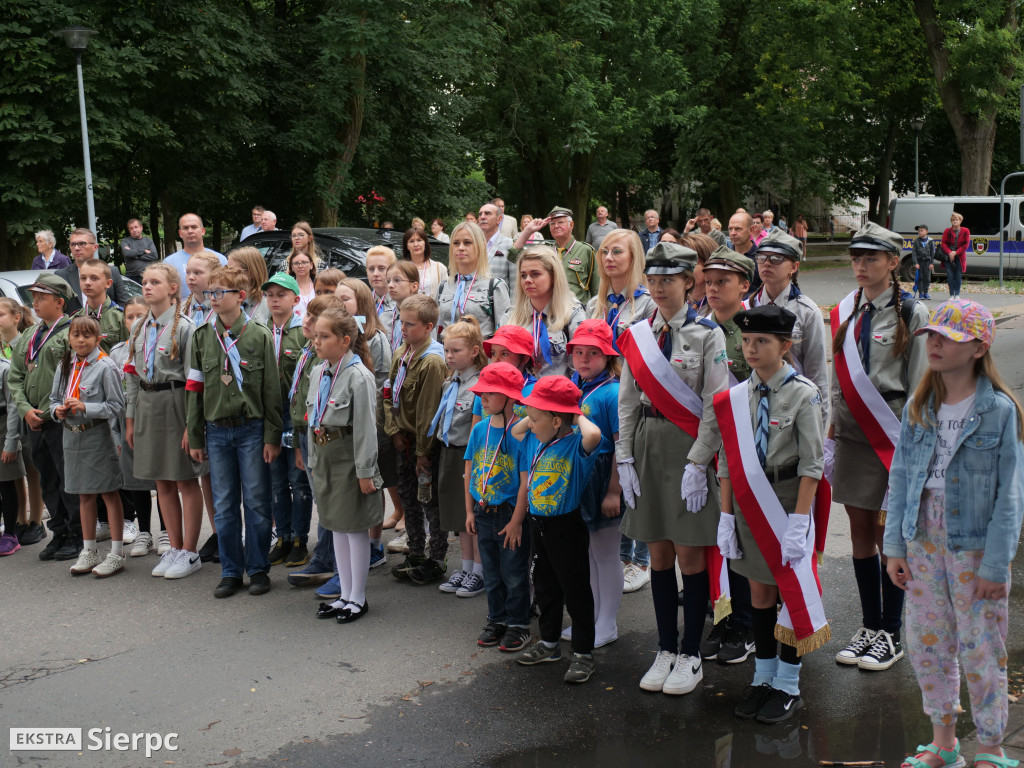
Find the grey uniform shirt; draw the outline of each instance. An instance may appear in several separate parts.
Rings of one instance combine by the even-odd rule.
[[[565,375],[569,369],[569,357],[566,350],[566,345],[572,337],[580,323],[586,318],[586,311],[579,302],[574,300],[570,310],[568,321],[560,331],[552,331],[549,325],[548,330],[551,364],[544,363],[534,375],[538,378],[549,375]],[[504,314],[498,327],[510,324],[510,319],[514,309],[510,307]],[[550,314],[550,306],[544,308],[544,314]],[[528,324],[523,327],[532,332],[532,327]]]
[[[774,299],[769,299],[767,290],[764,286],[750,298],[750,306],[755,307],[771,303],[792,312],[797,318],[792,335],[794,343],[791,352],[797,372],[805,376],[813,382],[823,397],[829,392],[829,377],[827,357],[831,338],[826,334],[822,312],[815,302],[802,293],[794,286],[787,284]],[[829,422],[830,403],[826,400],[821,404],[822,422],[826,428]]]
[[[378,330],[376,334],[368,340],[368,346],[373,363],[375,383],[378,391],[381,389],[389,374],[392,362],[392,350],[387,336],[382,330]]]
[[[439,307],[438,336],[443,335],[443,328],[457,321],[463,315],[472,316],[479,322],[483,338],[488,338],[493,335],[497,327],[496,318],[502,318],[510,305],[509,285],[501,278],[493,277],[470,280],[468,298],[464,291],[460,308],[455,308],[454,303],[459,275],[451,276],[443,285],[438,298]],[[455,309],[455,321],[451,319]]]
[[[489,263],[489,271],[492,276],[502,279],[509,287],[514,286],[517,276],[516,262],[509,259],[509,254],[513,247],[515,241],[500,232],[487,242],[487,252]]]
[[[452,421],[448,434],[448,446],[464,448],[468,443],[473,425],[473,406],[476,395],[468,389],[475,385],[479,378],[479,370],[474,366],[460,373],[453,373],[453,378],[446,382],[442,394],[443,403],[449,387],[457,375],[458,379],[458,388]],[[439,422],[435,433],[438,441],[443,431],[443,425]]]
[[[378,322],[386,335],[390,338],[393,325],[395,322],[395,303],[387,292],[382,299],[373,293],[374,304],[377,312]],[[392,349],[397,348],[397,345],[393,345]]]
[[[354,460],[357,478],[374,478],[378,471],[377,464],[376,390],[374,376],[361,362],[354,362],[351,350],[341,359],[338,373],[334,378],[319,426],[332,429],[345,426],[351,427],[354,446]],[[327,361],[323,361],[312,370],[306,403],[310,421],[312,420],[321,380],[328,365]],[[309,469],[314,471],[317,463],[317,451],[310,450]],[[309,425],[309,442],[313,444],[314,427]]]
[[[85,411],[69,415],[64,419],[64,423],[71,425],[79,425],[94,420],[116,421],[125,408],[125,398],[119,373],[115,362],[105,355],[100,359],[101,350],[98,346],[86,359],[87,364],[83,368],[79,381],[80,399],[85,405]],[[64,404],[68,382],[63,380],[58,366],[50,396],[50,414],[54,421],[60,423],[55,414],[56,408]],[[73,373],[77,355],[73,355],[69,374],[69,378]]]
[[[689,307],[685,306],[668,323],[672,337],[672,350],[670,364],[681,380],[702,398],[703,408],[697,439],[687,455],[689,460],[701,465],[708,465],[721,447],[721,438],[713,408],[713,396],[728,387],[728,370],[724,336],[720,329],[695,320],[688,322]],[[619,438],[616,443],[616,455],[619,461],[633,457],[633,438],[643,408],[652,404],[650,398],[640,390],[628,366],[624,360],[619,389]],[[667,323],[659,312],[654,315],[652,330],[657,338]]]
[[[186,315],[179,317],[175,336],[171,333],[174,326],[175,309],[173,305],[155,319],[157,331],[153,378],[147,375],[146,358],[149,325],[154,319],[151,311],[144,319],[138,321],[142,326],[133,343],[134,355],[126,364],[127,418],[134,418],[140,389],[139,379],[152,383],[176,382],[185,383],[192,350],[191,348],[195,325]],[[171,359],[175,337],[178,341],[178,352],[175,359]]]
[[[3,443],[3,451],[16,454],[21,448],[21,434],[22,422],[16,406],[11,399],[8,383],[8,377],[10,369],[10,362],[6,359],[0,357],[0,407],[6,411],[6,432]]]
[[[645,288],[643,293],[639,296],[635,296],[619,305],[619,313],[615,320],[615,325],[612,329],[613,336],[616,340],[629,326],[641,320],[645,320],[653,316],[658,308]],[[609,302],[606,312],[602,313],[599,304],[599,297],[595,296],[588,303],[586,309],[587,317],[591,319],[603,319],[607,321],[609,312],[614,305]]]
[[[769,410],[769,431],[765,466],[773,470],[796,465],[798,476],[820,479],[823,473],[823,431],[821,415],[822,395],[810,379],[798,374],[788,379],[795,371],[791,366],[785,365],[766,382],[770,389],[768,394]],[[755,369],[746,382],[752,430],[756,430],[756,410],[761,397],[758,386],[763,382]],[[724,448],[719,454],[718,473],[719,478],[729,478],[729,471]]]

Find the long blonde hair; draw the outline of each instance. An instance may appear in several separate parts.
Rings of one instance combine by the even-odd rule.
[[[454,241],[458,233],[464,230],[469,233],[477,257],[476,272],[477,279],[486,279],[490,277],[486,240],[482,231],[478,225],[472,222],[463,221],[454,228],[450,236],[450,241]],[[449,245],[449,282],[454,284],[458,276],[458,272]]]
[[[637,233],[630,229],[616,229],[605,236],[601,243],[601,250],[623,240],[631,255],[631,262],[626,286],[622,293],[629,301],[631,318],[635,291],[641,285],[646,286],[646,279],[644,274],[645,256],[642,243]],[[612,283],[605,270],[604,260],[598,252],[596,259],[599,277],[595,317],[601,319],[606,318],[608,311],[608,294],[612,292]]]
[[[226,255],[229,260],[233,259],[240,264],[249,284],[246,299],[250,306],[255,306],[261,302],[263,296],[261,286],[268,281],[268,273],[265,261],[259,250],[251,246],[244,246],[231,251]]]
[[[564,270],[555,250],[549,246],[539,245],[525,249],[519,259],[518,265],[521,271],[524,262],[531,261],[539,262],[550,275],[552,282],[552,294],[549,303],[550,310],[547,320],[548,331],[553,333],[561,331],[569,322],[573,306],[574,297],[570,290]],[[509,323],[529,329],[532,319],[534,310],[529,298],[522,289],[521,276],[516,282],[512,312],[509,319]]]
[[[180,275],[176,268],[164,262],[148,265],[143,271],[143,280],[146,273],[151,271],[159,273],[171,286],[177,288],[173,296],[174,318],[171,330],[172,346],[170,360],[180,360],[180,351],[177,336],[179,321],[182,315],[181,282]],[[135,359],[135,344],[142,328],[148,323],[143,319],[136,323],[128,343],[129,359],[134,365]],[[152,316],[152,309],[148,315]]]

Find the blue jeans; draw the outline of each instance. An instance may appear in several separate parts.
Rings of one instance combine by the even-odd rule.
[[[478,502],[474,507],[479,550],[484,573],[484,581],[488,604],[488,621],[527,629],[530,625],[530,595],[529,580],[530,540],[526,527],[519,545],[515,550],[504,547],[505,536],[498,533],[511,521],[514,509],[511,503],[489,508],[485,511]]]
[[[635,541],[622,534],[620,542],[620,560],[624,563],[630,563],[642,567],[648,567],[650,562],[648,546],[645,542]]]
[[[222,577],[241,578],[243,571],[249,575],[269,571],[270,567],[267,557],[271,538],[270,477],[268,465],[263,461],[263,419],[255,419],[236,427],[219,427],[208,421],[206,425],[206,449],[209,457],[215,509],[215,522],[222,568]],[[242,510],[247,539],[243,551],[242,532]]]
[[[270,466],[270,475],[272,498],[272,510],[278,536],[283,541],[294,539],[305,541],[309,533],[313,501],[310,481],[305,471],[297,468],[295,464],[295,448],[282,446],[281,454]],[[285,432],[291,431],[292,427],[289,414],[285,413],[283,428]]]
[[[318,540],[312,556],[310,565],[316,565],[321,567],[323,572],[331,571],[337,574],[337,564],[334,556],[333,539],[331,532],[326,530],[323,526],[318,525]],[[308,432],[304,429],[294,435],[295,445],[301,452],[304,465],[308,468]],[[312,479],[307,468],[306,472],[307,482],[312,490]],[[310,493],[311,499],[313,494],[311,489]]]
[[[959,295],[961,289],[962,279],[962,273],[959,258],[954,256],[954,259],[946,263],[948,289],[950,296]]]

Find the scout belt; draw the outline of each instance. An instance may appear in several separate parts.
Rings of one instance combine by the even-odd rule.
[[[168,390],[172,390],[178,387],[184,386],[182,382],[172,381],[157,383],[152,383],[139,379],[139,385],[142,390],[148,393],[163,391]]]
[[[81,424],[64,424],[64,428],[74,433],[78,433],[83,432],[96,426],[104,422],[98,420],[90,420]]]
[[[323,446],[338,438],[352,434],[352,430],[351,426],[342,426],[333,429],[326,427],[318,427],[313,429],[313,440],[316,445]]]

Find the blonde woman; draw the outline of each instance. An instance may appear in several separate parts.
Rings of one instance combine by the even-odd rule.
[[[450,237],[449,259],[452,270],[448,280],[444,282],[437,296],[440,309],[438,328],[438,337],[443,336],[443,328],[454,323],[467,316],[472,316],[478,321],[484,339],[492,336],[497,327],[497,321],[510,307],[509,286],[501,279],[490,276],[485,237],[479,226],[469,222],[463,222],[456,226]]]
[[[261,286],[268,280],[268,273],[265,261],[259,250],[251,246],[244,246],[230,251],[227,257],[229,266],[237,268],[245,274],[248,280],[249,284],[246,290],[246,298],[243,304],[243,310],[250,320],[266,325],[270,315],[269,309],[262,293]]]
[[[537,378],[547,375],[567,373],[568,367],[566,345],[586,315],[584,308],[571,292],[561,262],[555,250],[549,246],[530,246],[522,252],[518,264],[519,274],[513,305],[505,312],[499,325],[517,325],[531,332],[534,340],[534,358]]]
[[[642,243],[636,232],[628,229],[616,229],[605,236],[597,253],[597,265],[599,277],[598,293],[587,303],[587,318],[602,319],[611,327],[614,341],[631,325],[652,316],[656,308],[648,290],[643,270],[645,262]]]

